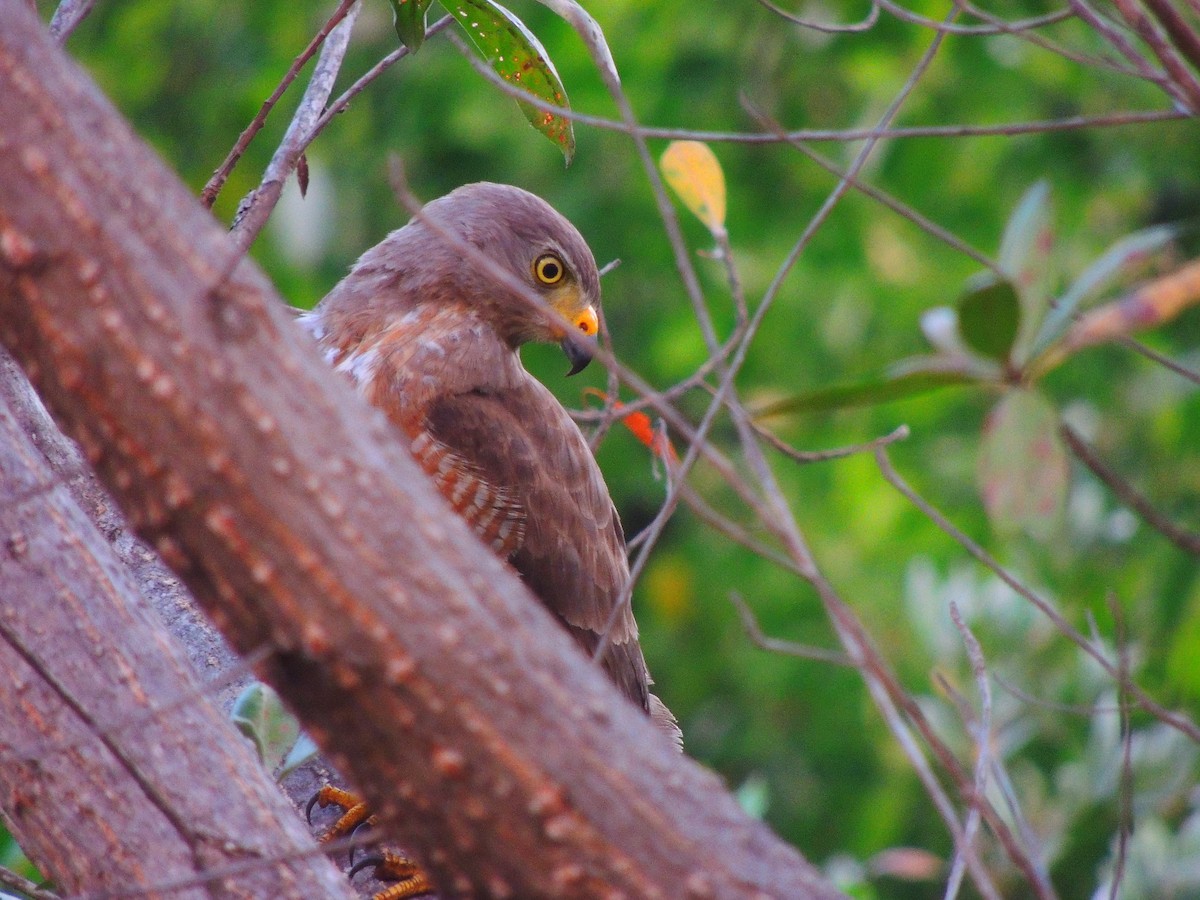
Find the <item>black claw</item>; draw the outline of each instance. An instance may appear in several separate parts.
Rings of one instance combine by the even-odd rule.
[[[318,801],[321,792],[319,789],[309,800],[305,808],[306,820],[310,826],[312,825],[311,818],[311,813],[314,806]]]
[[[370,867],[377,867],[383,865],[385,861],[382,856],[370,856],[365,858],[357,864],[352,866],[348,873],[348,878],[352,879],[358,872]]]
[[[360,830],[364,828],[369,828],[369,820],[363,820],[354,827],[348,836],[352,841],[357,837]],[[358,847],[355,843],[349,850],[349,863],[353,866],[356,853]]]

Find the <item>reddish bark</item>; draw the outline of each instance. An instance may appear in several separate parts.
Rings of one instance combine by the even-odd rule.
[[[231,642],[243,652],[269,646],[268,677],[304,719],[313,736],[376,806],[388,831],[421,858],[446,892],[503,896],[836,896],[810,865],[737,806],[712,775],[678,754],[613,688],[506,568],[454,517],[382,420],[328,373],[256,268],[242,261],[217,225],[45,36],[19,0],[0,0],[0,286],[0,335],[138,528],[189,585]]]

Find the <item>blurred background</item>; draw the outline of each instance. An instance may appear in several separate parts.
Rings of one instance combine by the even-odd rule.
[[[645,649],[661,695],[680,718],[689,754],[719,772],[747,807],[860,897],[941,897],[952,844],[945,827],[853,669],[761,650],[749,638],[729,595],[742,595],[770,636],[834,649],[837,645],[819,599],[803,581],[734,544],[681,507],[658,544],[634,595]],[[1010,781],[995,786],[997,806],[1013,797],[1062,898],[1090,897],[1107,884],[1121,821],[1122,732],[1114,683],[1042,617],[887,484],[869,453],[807,466],[773,455],[773,468],[820,565],[968,770],[973,746],[948,685],[977,707],[976,683],[947,609],[953,600],[982,645],[993,692],[991,747]],[[615,354],[660,389],[689,376],[707,354],[633,143],[622,133],[579,124],[572,164],[527,124],[514,103],[481,78],[442,36],[371,84],[308,150],[311,184],[303,201],[292,185],[252,252],[291,303],[311,307],[361,252],[407,220],[386,179],[389,155],[402,158],[415,193],[427,200],[475,179],[514,183],[542,195],[580,227],[600,262],[622,261],[603,281],[605,311]],[[1165,706],[1200,712],[1200,569],[1196,558],[1148,527],[1074,459],[1061,514],[1035,529],[997,529],[984,512],[977,480],[982,426],[998,392],[968,385],[885,404],[789,413],[765,422],[793,446],[814,451],[873,439],[907,423],[913,434],[890,452],[904,478],[1085,633],[1091,616],[1108,647],[1117,635],[1108,597],[1124,612],[1127,653],[1137,681]],[[840,130],[873,126],[910,76],[934,32],[886,13],[863,33],[824,34],[789,22],[753,0],[611,0],[593,4],[638,119],[646,125],[742,133],[762,131],[746,103],[787,127]],[[881,140],[861,175],[993,258],[1013,208],[1038,180],[1048,184],[1054,240],[1044,272],[1058,293],[1119,238],[1158,222],[1182,226],[1161,270],[1194,256],[1200,197],[1200,125],[1185,120],[992,136],[910,137]],[[129,0],[99,3],[67,45],[111,99],[197,193],[335,3]],[[930,349],[920,329],[923,312],[954,303],[980,264],[854,190],[834,208],[785,280],[736,384],[749,407],[879,375],[891,363]],[[1044,379],[1042,392],[1126,479],[1178,524],[1200,529],[1200,395],[1196,384],[1119,345],[1080,352]],[[992,125],[1171,108],[1156,86],[1092,63],[1073,61],[1013,35],[950,35],[899,113],[896,125]],[[1130,732],[1133,833],[1122,896],[1200,897],[1200,817],[1196,817],[1196,744],[1144,714],[1133,713]],[[727,231],[752,309],[836,181],[785,143],[710,142],[728,181]],[[630,537],[655,515],[667,489],[659,465],[627,429],[613,428],[597,453]],[[544,6],[513,0],[511,7],[545,46],[577,111],[620,118],[578,36]],[[304,86],[302,75],[232,175],[214,210],[225,223],[261,176]],[[733,303],[708,230],[682,209],[683,227],[721,336],[733,326]],[[346,85],[397,44],[387,3],[369,0],[360,17],[339,85]],[[589,405],[583,390],[606,384],[601,366],[568,381],[557,348],[526,348],[525,362],[570,408]],[[1193,310],[1140,338],[1194,372],[1200,368],[1200,312]],[[758,534],[758,524],[711,469],[700,466],[689,482],[710,503]],[[1098,56],[1108,47],[1090,27],[1071,19],[1040,31],[1061,46]],[[787,5],[788,11],[827,23],[862,20],[866,3],[829,1]],[[1009,896],[1028,895],[1011,866],[985,842],[985,858]],[[1057,8],[1031,0],[998,0],[989,11],[1011,21]],[[835,140],[811,145],[845,167],[861,144]],[[739,459],[733,427],[719,419],[712,441]],[[911,0],[910,10],[942,20],[947,3]],[[679,407],[696,421],[707,395],[688,394]]]

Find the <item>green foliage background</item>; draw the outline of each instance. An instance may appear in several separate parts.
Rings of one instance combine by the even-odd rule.
[[[853,670],[766,653],[747,639],[728,594],[742,593],[771,635],[828,647],[835,641],[814,593],[798,580],[740,549],[683,510],[676,515],[635,597],[645,645],[663,697],[681,718],[690,754],[717,769],[770,824],[814,861],[867,860],[887,848],[911,845],[948,858],[953,849],[941,822]],[[604,281],[606,315],[617,354],[662,387],[688,375],[706,355],[631,141],[617,132],[577,125],[577,157],[568,169],[555,147],[528,127],[514,103],[481,80],[442,37],[371,85],[310,149],[311,193],[283,204],[253,253],[290,300],[306,307],[317,301],[359,253],[406,220],[386,181],[388,154],[402,157],[416,192],[427,199],[481,178],[518,184],[545,196],[579,226],[601,261],[623,261]],[[885,483],[869,454],[803,468],[776,457],[775,470],[822,565],[914,693],[972,765],[961,722],[930,676],[937,671],[974,702],[974,683],[946,609],[955,598],[982,642],[991,672],[1022,692],[1055,704],[1115,703],[1111,686],[1067,642]],[[1091,614],[1110,643],[1114,633],[1106,594],[1125,611],[1139,682],[1165,703],[1200,713],[1200,573],[1195,561],[1122,511],[1107,491],[1076,464],[1067,518],[1048,542],[991,532],[973,479],[981,425],[996,397],[974,389],[953,389],[886,406],[790,417],[773,422],[785,439],[812,450],[870,439],[907,422],[914,434],[892,451],[899,470],[963,529],[1055,601],[1080,629]],[[757,131],[742,98],[789,127],[846,128],[872,125],[902,86],[931,39],[931,32],[887,16],[865,34],[823,35],[788,24],[751,0],[608,0],[591,8],[606,33],[634,108],[643,123],[708,130]],[[864,176],[993,256],[1006,220],[1021,194],[1039,178],[1051,183],[1055,205],[1057,287],[1120,236],[1156,221],[1191,221],[1200,205],[1200,129],[1193,120],[1007,137],[892,139],[879,144]],[[125,0],[100,3],[67,46],[196,193],[334,3]],[[952,303],[978,265],[869,199],[850,192],[801,256],[753,349],[738,386],[750,402],[877,375],[887,363],[927,349],[918,327],[923,310]],[[1118,820],[1114,718],[1023,701],[996,683],[996,743],[1063,897],[1089,897],[1103,878]],[[1193,386],[1124,349],[1105,346],[1068,361],[1044,386],[1058,408],[1071,410],[1110,463],[1180,522],[1200,522],[1200,396]],[[898,124],[1002,123],[1168,107],[1153,85],[1061,58],[1015,38],[952,36],[901,112]],[[748,296],[754,303],[835,181],[784,144],[713,143],[729,185],[729,231]],[[1188,858],[1196,748],[1135,715],[1152,763],[1134,772],[1139,835],[1157,835],[1168,860]],[[512,7],[547,47],[576,109],[616,119],[616,111],[575,33],[542,6],[514,0]],[[618,428],[603,443],[599,457],[630,535],[650,520],[665,491],[644,448]],[[225,222],[260,175],[300,94],[289,94],[235,172],[215,210]],[[396,45],[387,3],[367,0],[342,78],[343,86]],[[554,349],[530,348],[525,360],[570,405],[581,406],[583,387],[604,385],[601,370],[566,381]],[[1199,368],[1200,317],[1194,312],[1145,337],[1152,347]],[[837,870],[863,896],[941,897],[940,880],[872,879],[847,863]],[[709,304],[724,331],[733,320],[720,265],[699,260]],[[707,498],[753,526],[718,478],[701,468],[693,483]],[[1048,32],[1065,44],[1097,54],[1103,45],[1085,26],[1069,22]],[[865,16],[865,3],[810,4],[804,14],[825,20]],[[1050,6],[1032,0],[994,5],[1007,19],[1046,12]],[[687,238],[697,252],[712,247],[707,231],[684,213]],[[846,164],[858,145],[836,141],[817,148]],[[912,8],[941,19],[947,4],[917,0]],[[715,440],[733,451],[732,430],[722,424]],[[698,414],[704,397],[688,397],[682,406]]]

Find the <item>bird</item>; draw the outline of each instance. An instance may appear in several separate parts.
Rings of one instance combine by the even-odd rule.
[[[319,304],[297,318],[329,363],[396,426],[412,455],[456,514],[514,571],[589,657],[604,643],[600,664],[614,685],[682,749],[682,735],[673,715],[653,693],[631,606],[625,598],[630,575],[622,526],[601,471],[581,430],[552,392],[524,369],[518,350],[529,341],[559,343],[574,375],[590,362],[598,329],[600,280],[593,254],[578,230],[545,200],[514,186],[478,181],[428,203],[408,223],[365,252]],[[331,793],[328,798],[342,806],[356,798]]]

